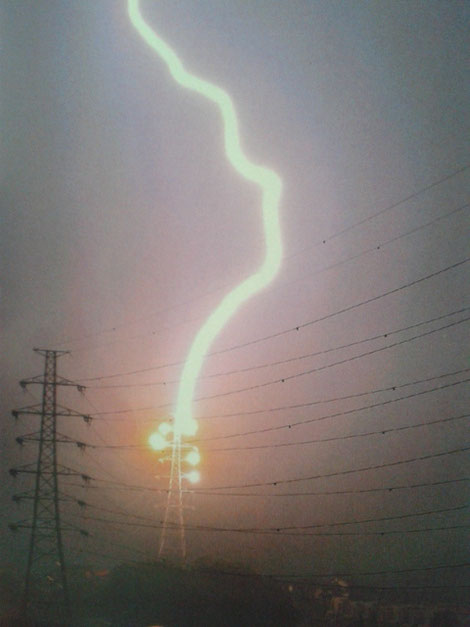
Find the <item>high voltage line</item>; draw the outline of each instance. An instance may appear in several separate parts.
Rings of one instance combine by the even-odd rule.
[[[312,423],[347,415],[361,411],[383,406],[403,400],[420,396],[436,391],[449,388],[470,381],[470,379],[464,379],[464,380],[446,384],[422,391],[399,397],[357,408],[342,411],[317,417],[300,420],[286,424],[243,432],[226,435],[195,439],[190,441],[190,443],[198,443],[208,441],[217,440],[269,432],[281,430]],[[317,404],[317,400],[309,403],[304,403],[275,408],[265,411],[273,411],[283,409],[290,409],[306,407]]]
[[[295,483],[305,481],[328,478],[350,474],[365,472],[378,469],[393,467],[410,463],[414,463],[461,453],[470,450],[470,446],[419,456],[397,461],[351,469],[329,473],[320,474],[304,477],[299,477],[287,479],[279,479],[274,481],[250,483],[234,485],[209,487],[202,489],[193,488],[185,491],[194,494],[202,493],[210,495],[212,491],[228,489],[238,489],[254,487],[275,486],[282,484]],[[87,476],[88,481],[93,481],[123,488],[165,493],[168,490],[157,488],[150,488],[146,486],[127,484],[124,482],[109,480],[91,476]],[[84,485],[65,483],[64,485],[77,485],[83,489]],[[401,488],[383,488],[388,491]],[[431,482],[433,483],[423,485],[437,485],[441,483]],[[269,493],[265,496],[272,496]],[[458,481],[462,481],[465,479],[459,479]]]
[[[311,407],[320,404],[325,404],[338,401],[345,400],[388,391],[394,391],[401,388],[450,376],[468,371],[470,369],[463,369],[450,373],[446,373],[428,378],[400,384],[396,384],[385,388],[381,388],[370,391],[324,399],[295,404],[267,408],[255,410],[237,412],[213,415],[206,415],[198,417],[199,420],[208,419],[245,416],[276,411],[282,411],[288,409],[297,409],[305,407]]]
[[[415,198],[426,191],[427,191],[463,172],[470,168],[470,163],[438,180],[416,191],[404,198],[384,208],[372,215],[362,219],[359,221],[335,233],[326,239],[322,240],[322,243],[332,240],[361,225],[366,223],[382,214],[391,210]],[[320,244],[319,240],[314,246]]]
[[[378,295],[364,300],[331,313],[298,325],[294,327],[243,343],[237,345],[229,348],[216,351],[210,354],[219,354],[228,352],[232,350],[241,348],[275,338],[294,332],[312,325],[326,320],[336,316],[353,310],[381,299],[385,297],[399,292],[403,290],[421,283],[429,279],[433,278],[463,265],[470,261],[470,256],[430,274]]]
[[[379,334],[334,347],[317,351],[310,353],[281,360],[273,361],[263,364],[216,373],[201,376],[200,379],[209,379],[236,374],[245,373],[303,360],[337,351],[342,349],[349,348],[378,339],[383,339],[396,334],[400,333],[468,311],[470,307],[464,307],[457,310],[423,321],[406,326],[399,329]],[[126,384],[108,384],[96,386],[87,386],[87,389],[131,388],[138,387],[146,387],[158,385],[169,385],[177,382],[177,380]],[[110,375],[108,376],[94,378],[93,380],[116,377],[121,375]],[[89,380],[91,379],[81,379],[81,381]]]
[[[304,445],[316,443],[340,441],[357,438],[368,437],[372,435],[384,435],[389,433],[441,424],[455,421],[470,417],[470,413],[464,415],[441,419],[393,428],[386,428],[374,431],[349,435],[315,439],[292,442],[261,445],[251,445],[246,446],[205,449],[204,452],[218,452],[256,450],[265,449],[280,448]]]
[[[281,537],[295,537],[299,538],[314,537],[337,537],[382,536],[404,535],[410,533],[426,533],[438,531],[455,531],[458,529],[468,529],[470,524],[463,524],[435,527],[417,528],[398,530],[363,531],[351,532],[287,532],[271,530],[251,529],[250,530],[222,528],[184,526],[185,532],[203,532],[226,533],[235,533],[253,535],[265,535]],[[114,525],[139,528],[161,529],[162,525],[155,524],[123,521],[112,520],[104,518],[89,516],[86,520]],[[347,524],[355,524],[353,523],[344,523]]]
[[[359,393],[318,400],[299,404],[273,407],[261,409],[221,414],[196,416],[198,420],[205,420],[217,418],[237,417],[243,415],[254,415],[262,413],[303,407],[329,403],[342,400],[346,400],[372,394],[389,391],[394,391],[400,388],[454,375],[463,373],[470,370],[469,368],[456,371],[401,384],[396,384],[386,387]],[[95,409],[92,416],[101,416],[110,414],[125,413],[133,411],[140,411],[152,409],[148,407],[143,408],[138,408],[105,412],[101,412]],[[341,361],[318,368],[319,371],[345,362]],[[366,353],[352,358],[348,358],[346,361],[354,360],[355,358],[368,355],[370,353]],[[382,350],[395,346],[395,344],[379,349]],[[416,339],[423,336],[418,335],[409,340]],[[315,368],[314,372],[318,371]]]
[[[415,233],[457,213],[469,208],[470,204],[467,203],[452,210],[410,230],[386,240],[381,240],[380,243],[356,253],[313,272],[302,276],[296,279],[286,280],[281,279],[276,283],[276,287],[281,287],[287,284],[291,285],[297,282],[306,280],[311,277],[336,268],[355,260],[369,253],[378,251],[382,249],[386,246],[399,240],[407,236]],[[164,327],[122,339],[116,339],[105,343],[83,348],[75,349],[74,353],[101,348],[113,345],[117,343],[124,343],[151,335],[160,334],[189,323],[199,321],[203,316],[196,317],[198,318],[187,319],[175,324],[167,325]],[[214,293],[222,288],[206,292],[203,295]],[[188,302],[198,300],[200,296],[188,300]],[[126,324],[118,326],[129,326]]]
[[[287,484],[346,475],[385,468],[395,467],[401,465],[423,461],[460,453],[470,450],[470,446],[467,446],[447,451],[419,456],[413,458],[380,464],[371,465],[358,468],[313,475],[286,479],[278,479],[274,481],[246,483],[241,485],[239,484],[215,486],[204,489],[206,490],[215,490],[234,489],[255,487],[268,486],[277,486],[281,484]],[[193,489],[194,494],[198,492],[198,489]]]
[[[405,519],[466,510],[469,506],[467,504],[457,506],[389,516],[345,521],[329,523],[318,523],[307,525],[298,526],[294,525],[289,526],[267,527],[222,527],[210,525],[198,525],[184,524],[185,531],[202,531],[236,533],[243,533],[284,535],[288,535],[288,531],[295,531],[345,526],[388,521],[401,520]],[[143,522],[118,520],[85,515],[84,520],[88,520],[126,526],[140,527],[160,529],[163,521],[155,522],[150,518],[128,514],[128,517],[134,517],[148,522]],[[369,535],[366,531],[358,532],[351,535]],[[101,509],[87,503],[86,506],[92,509]],[[465,528],[470,526],[470,525],[459,525],[459,528]],[[110,512],[108,509],[108,513],[120,514],[118,512]],[[402,533],[408,530],[396,530]],[[433,530],[446,528],[441,527],[432,529]],[[295,535],[305,535],[296,533]]]
[[[373,435],[383,435],[395,432],[436,425],[456,421],[470,417],[470,413],[462,415],[438,419],[405,426],[384,428],[378,430],[354,434],[290,442],[258,445],[247,445],[234,447],[216,448],[204,448],[204,453],[213,452],[242,451],[288,447],[318,443],[340,441],[357,438],[367,437]],[[147,450],[149,446],[141,445],[116,445],[102,444],[100,445],[79,443],[89,448],[96,449],[119,450],[128,450],[132,451],[139,450]],[[224,439],[222,435],[220,439]]]
[[[460,261],[420,278],[414,280],[405,284],[336,311],[278,332],[235,345],[228,348],[210,352],[208,355],[214,355],[224,353],[275,338],[298,331],[312,325],[351,311],[418,284],[461,266],[469,262],[470,256]],[[183,362],[173,362],[154,367],[119,373],[83,378],[79,380],[82,383],[89,381],[99,380],[121,376],[141,373],[173,366],[179,365]]]
[[[464,172],[470,168],[470,164],[461,167],[433,182],[417,190],[404,198],[385,207],[376,213],[353,224],[339,231],[292,255],[292,257],[302,254],[302,252],[316,246],[324,244],[328,241],[332,240],[373,219],[415,198],[425,192],[443,183]],[[71,338],[61,341],[58,345],[69,344],[73,342],[82,341],[106,332],[114,332],[116,329],[135,324],[150,317],[147,316],[134,322],[117,325],[101,331],[76,338]],[[183,306],[200,298],[201,294],[197,296],[184,301],[173,306],[162,309],[156,312],[152,315],[157,315],[171,311],[178,307]],[[218,289],[207,291],[201,295],[205,296],[224,288],[216,288]],[[465,205],[445,215],[450,215],[466,206]]]
[[[286,376],[273,380],[225,392],[195,398],[194,401],[209,400],[256,389],[280,383],[284,383],[287,381],[318,372],[340,365],[354,361],[363,357],[372,355],[394,347],[399,346],[443,330],[453,327],[470,320],[469,317],[423,333],[388,345],[384,347],[377,348],[355,356],[351,357],[329,364]],[[155,408],[163,408],[168,405],[157,405]]]
[[[423,391],[414,393],[394,399],[383,401],[369,405],[317,417],[294,421],[287,424],[231,434],[222,436],[216,436],[192,440],[189,442],[201,442],[224,439],[230,439],[230,438],[281,430],[321,421],[333,418],[352,414],[361,411],[383,406],[403,400],[427,394],[436,391],[452,387],[464,383],[469,382],[470,378],[460,381],[442,385]],[[306,406],[309,404],[301,404]]]
[[[470,481],[470,477],[462,477],[464,478],[450,479],[439,481],[427,482],[405,485],[386,486],[374,488],[350,489],[327,491],[314,491],[292,492],[277,493],[255,492],[214,492],[201,489],[197,491],[197,496],[207,496],[268,498],[289,497],[324,496],[339,496],[351,494],[362,494],[380,492],[390,493],[401,490],[412,490],[425,487],[434,487],[456,483],[461,483]],[[110,482],[117,484],[108,486],[103,485],[97,486],[85,485],[86,490],[94,489],[96,490],[109,489],[127,491],[145,491],[161,493],[167,493],[166,489],[143,486],[133,485],[117,482]],[[75,487],[84,488],[84,484],[68,483],[64,483],[64,485]],[[94,481],[103,482],[107,482],[108,480],[93,478]],[[194,494],[193,490],[187,490],[188,493]]]

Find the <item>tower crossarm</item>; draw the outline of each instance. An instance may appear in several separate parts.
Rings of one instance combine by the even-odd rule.
[[[92,416],[88,414],[84,414],[63,406],[56,404],[54,415],[62,417],[75,417],[82,418],[86,423],[90,423],[92,420]],[[43,407],[39,404],[35,404],[18,409],[12,410],[12,416],[16,419],[22,415],[34,415],[43,416]]]

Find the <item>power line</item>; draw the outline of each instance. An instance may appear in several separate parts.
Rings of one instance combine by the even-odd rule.
[[[308,375],[351,362],[413,341],[466,322],[470,319],[469,317],[408,338],[350,357],[328,364],[304,371],[278,379],[234,390],[196,398],[194,401],[210,400],[212,399],[243,392],[280,383],[284,383],[288,380]],[[139,411],[146,411],[166,408],[171,404],[165,403],[165,404],[125,409],[96,412],[94,416],[100,416],[122,414]],[[254,410],[246,412],[240,412],[228,414],[201,416],[197,417],[198,421],[216,417],[228,417],[261,413],[265,411],[274,411],[279,408],[271,408],[266,410]],[[298,408],[299,405],[281,407],[284,409]],[[300,404],[300,406],[307,406],[315,403]]]
[[[399,292],[403,290],[421,283],[429,279],[433,278],[463,265],[470,261],[470,256],[462,260],[435,272],[383,293],[378,295],[317,318],[288,329],[265,336],[231,347],[212,352],[211,355],[225,353],[237,349],[242,348],[271,339],[273,339],[284,335],[307,327],[353,310],[376,301],[385,297]]]
[[[320,496],[339,496],[351,494],[362,494],[380,492],[391,493],[400,490],[408,490],[426,487],[434,487],[470,481],[470,476],[461,478],[405,485],[384,486],[375,488],[369,488],[326,491],[290,492],[278,493],[254,492],[225,492],[207,491],[200,489],[196,493],[192,490],[187,490],[187,492],[199,496],[243,497],[270,498]],[[116,485],[85,486],[87,490],[94,489],[98,490],[107,489],[112,489],[126,491],[146,491],[160,493],[167,493],[166,489],[127,484],[119,482],[111,482]],[[84,488],[83,484],[66,483],[66,486]],[[95,481],[108,482],[108,480],[94,478]]]
[[[389,433],[429,426],[437,424],[441,424],[455,421],[470,417],[470,413],[464,415],[436,420],[398,427],[382,429],[363,433],[340,436],[299,441],[293,442],[272,444],[248,446],[231,447],[221,448],[205,449],[205,452],[219,452],[256,450],[265,449],[279,448],[327,442],[339,441],[357,438],[368,437],[374,435],[384,435]]]
[[[258,343],[294,332],[312,325],[371,303],[390,295],[401,291],[447,272],[463,265],[470,261],[470,257],[466,258],[430,274],[419,278],[393,289],[336,311],[279,332],[251,340],[247,342],[238,344],[228,348],[210,352],[208,356],[225,353],[234,350]],[[138,374],[167,367],[181,365],[179,361],[148,368],[130,371],[80,379],[81,382],[99,380],[134,374]]]
[[[201,396],[194,399],[194,402],[213,399],[253,390],[281,383],[319,372],[336,366],[346,364],[361,358],[376,354],[395,347],[426,337],[440,331],[445,330],[469,321],[469,317],[431,330],[384,346],[335,362],[297,373],[261,383],[211,395]],[[163,405],[157,405],[156,408],[163,408],[168,406],[168,403]]]
[[[298,531],[303,530],[335,527],[377,522],[397,520],[460,511],[468,509],[468,505],[463,505],[454,507],[437,509],[391,516],[330,523],[318,523],[310,525],[299,526],[259,527],[249,527],[245,528],[235,527],[221,527],[209,525],[184,525],[185,531],[194,531],[235,533],[285,536],[290,534],[286,533],[294,530]],[[87,516],[86,520],[118,525],[158,529],[162,529],[163,521],[158,523],[152,522],[142,522],[118,520],[112,519]],[[370,535],[366,532],[357,532],[352,535]],[[470,525],[459,525],[458,528],[462,528],[470,526]],[[177,527],[170,525],[168,529],[174,529]],[[433,528],[432,530],[440,530],[440,528]],[[406,530],[399,530],[399,532],[406,532]],[[146,518],[144,519],[149,521],[152,519]],[[297,533],[293,535],[305,535]]]
[[[210,488],[200,489],[194,488],[185,491],[195,494],[204,494],[211,495],[212,491],[228,489],[238,489],[254,487],[270,486],[312,480],[328,478],[350,474],[391,467],[433,459],[465,452],[470,450],[470,446],[451,450],[414,457],[402,460],[341,471],[330,473],[319,474],[311,476],[265,482],[260,482],[254,483],[223,486],[215,486]],[[166,493],[167,489],[151,488],[146,486],[127,484],[123,482],[109,480],[96,477],[88,477],[92,480],[101,483],[122,488],[142,490],[146,491]],[[402,487],[390,487],[382,489],[385,491],[391,491],[397,489],[402,489]],[[355,490],[353,491],[335,492],[330,494],[351,493],[355,493],[359,491]],[[440,482],[434,482],[426,485],[440,485]],[[363,490],[366,491],[378,491],[376,490]],[[321,491],[315,494],[323,494]]]
[[[235,437],[239,437],[281,430],[321,421],[347,415],[361,411],[385,406],[389,404],[427,394],[436,391],[449,388],[470,381],[470,378],[459,381],[446,384],[418,392],[385,401],[380,402],[361,407],[325,415],[318,417],[301,420],[292,421],[288,424],[279,425],[274,427],[266,427],[262,429],[253,430],[220,436],[213,436],[205,438],[195,439],[188,442],[193,443],[199,443],[208,441],[230,439]],[[309,403],[298,404],[298,407],[302,407],[309,406]]]
[[[283,443],[259,445],[248,445],[234,447],[216,448],[205,448],[203,452],[219,452],[240,451],[279,448],[318,443],[337,441],[366,437],[374,435],[384,435],[389,433],[447,423],[470,417],[470,414],[463,414],[463,415],[445,418],[397,427],[393,427],[355,434],[314,439]],[[145,450],[149,447],[145,445],[111,445],[107,444],[97,445],[86,443],[86,447],[94,449],[119,450]]]
[[[376,252],[397,241],[422,230],[442,220],[469,208],[470,204],[468,203],[454,209],[427,222],[387,240],[383,240],[378,244],[362,250],[336,262],[295,279],[287,280],[279,280],[274,287],[282,287],[287,284],[291,285],[298,282],[337,268],[341,266],[356,260],[372,252]],[[165,332],[201,319],[201,317],[186,319],[181,322],[151,331],[151,332],[140,333],[120,340],[118,339],[108,342],[74,350],[74,354],[88,350],[93,350],[113,345],[117,343],[126,343],[133,340]],[[206,291],[201,295],[207,295],[219,291],[219,289]],[[187,301],[198,300],[200,296]],[[124,324],[119,326],[128,326]]]
[[[306,354],[285,359],[228,371],[206,375],[202,375],[199,379],[209,379],[236,374],[239,374],[253,371],[294,362],[334,352],[342,349],[349,348],[368,342],[384,338],[425,325],[468,311],[470,307],[464,307],[457,310],[423,321],[409,325],[404,327],[351,342],[341,345]],[[160,385],[165,386],[171,384],[178,383],[178,380],[173,380],[142,383],[122,384],[111,384],[95,386],[87,386],[87,389],[102,389],[123,388],[146,387]],[[109,375],[109,377],[122,376],[124,375]],[[109,378],[105,376],[97,379],[105,378]]]
[[[454,177],[470,168],[470,164],[468,164],[438,180],[416,191],[404,198],[400,200],[361,220],[335,233],[328,238],[321,241],[323,244],[344,234],[361,225],[366,223],[379,216],[415,198],[425,192]],[[320,244],[319,240],[316,245]]]
[[[207,492],[201,489],[197,491],[197,495],[204,496],[245,497],[257,497],[266,498],[289,497],[324,496],[338,496],[350,494],[362,494],[380,492],[391,493],[400,490],[407,490],[426,487],[432,487],[470,481],[470,476],[464,478],[452,479],[440,481],[417,483],[418,484],[387,486],[373,488],[351,489],[344,490],[324,491],[293,492],[275,493],[255,493],[243,492],[239,493],[233,492]]]
[[[385,207],[379,211],[347,227],[316,243],[293,254],[289,258],[297,256],[306,250],[318,245],[323,245],[328,241],[332,240],[373,219],[413,199],[431,189],[455,177],[470,168],[470,164],[461,167],[447,175],[419,189],[402,199]],[[78,338],[70,338],[59,343],[58,345],[68,344],[90,338],[108,332],[115,332],[116,329],[135,324],[139,322],[186,305],[197,300],[203,296],[209,295],[218,291],[223,287],[207,290],[203,293],[174,305],[159,310],[150,316],[146,316],[130,323],[125,323],[118,325]],[[460,210],[460,208],[445,215],[450,215]],[[432,221],[426,225],[434,223]]]
[[[287,484],[346,475],[380,469],[394,467],[410,463],[418,462],[445,456],[461,453],[470,450],[469,446],[442,452],[424,455],[397,461],[351,469],[302,477],[286,479],[279,479],[275,481],[249,483],[241,485],[235,485],[215,486],[211,488],[206,488],[206,490],[217,490],[245,488],[267,486],[276,486],[282,484]],[[198,493],[198,488],[191,490],[195,493]]]

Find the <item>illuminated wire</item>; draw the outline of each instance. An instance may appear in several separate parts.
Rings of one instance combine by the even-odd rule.
[[[461,266],[470,261],[470,257],[445,267],[440,270],[422,277],[393,289],[382,293],[371,298],[364,300],[321,317],[300,324],[276,333],[254,339],[247,342],[231,346],[232,347],[211,352],[209,355],[224,353],[242,348],[291,333],[296,332],[304,328],[358,308],[418,284]],[[161,369],[167,367],[180,365],[181,362],[175,362],[148,368],[130,371],[80,379],[80,382],[86,383],[87,381],[91,381],[143,373],[148,371]]]
[[[449,317],[468,311],[470,307],[464,307],[457,310],[423,321],[406,326],[401,328],[365,338],[334,347],[317,351],[310,353],[292,357],[285,359],[247,367],[212,374],[202,375],[200,379],[209,379],[236,374],[244,373],[303,360],[337,351],[342,349],[349,348],[379,339],[381,339]],[[157,385],[169,385],[177,382],[177,380],[126,384],[111,384],[95,386],[87,386],[87,389],[133,388],[136,387],[145,387]],[[110,377],[117,376],[123,375],[110,375]],[[168,366],[160,366],[163,368]]]
[[[464,166],[442,178],[416,191],[404,198],[361,220],[333,234],[329,237],[321,241],[324,244],[346,233],[359,226],[368,222],[382,214],[391,210],[415,198],[425,192],[463,172],[470,168],[470,163]],[[320,240],[316,243],[319,244]]]
[[[264,387],[286,382],[301,377],[306,376],[340,365],[354,361],[361,358],[375,354],[394,347],[399,346],[446,329],[451,328],[465,322],[470,321],[469,317],[420,334],[411,338],[407,338],[380,348],[374,349],[358,355],[341,360],[336,362],[297,373],[261,383],[236,389],[210,395],[202,396],[194,399],[195,402],[214,399],[257,389]],[[166,407],[165,405],[155,407],[158,408]]]
[[[374,431],[349,435],[314,439],[291,442],[285,442],[273,444],[255,445],[219,448],[205,449],[205,453],[210,452],[217,452],[240,451],[281,448],[327,442],[341,441],[358,438],[368,437],[374,435],[383,435],[395,432],[451,422],[470,417],[469,413],[464,415],[436,420],[398,427],[381,429]]]
[[[245,492],[207,492],[203,490],[198,490],[197,495],[204,496],[243,497],[270,498],[285,497],[329,496],[337,496],[353,494],[360,494],[380,492],[392,493],[398,490],[407,490],[428,487],[434,487],[456,483],[470,481],[469,477],[463,478],[404,485],[386,486],[374,488],[348,489],[329,491],[314,491],[292,492],[277,493]]]
[[[374,214],[335,233],[290,255],[286,260],[295,257],[312,248],[330,241],[357,227],[361,224],[381,215],[413,199],[432,188],[447,181],[470,168],[470,165],[466,165],[445,176],[417,190],[410,195],[385,207]],[[129,323],[125,323],[118,325],[79,337],[71,338],[59,342],[57,346],[79,342],[104,333],[113,332],[117,329],[141,322],[154,316],[169,312],[176,308],[184,306],[198,299],[202,296],[206,296],[224,288],[215,288],[169,307],[166,307],[157,311],[153,314]],[[441,219],[459,211],[469,205],[464,205],[417,228],[417,229],[424,228]],[[417,230],[413,229],[414,230],[397,237],[403,237]],[[381,243],[381,247],[390,241]]]
[[[275,486],[286,483],[294,483],[304,481],[329,478],[344,475],[397,466],[410,463],[414,463],[461,453],[470,450],[470,446],[447,451],[439,452],[392,462],[335,472],[304,477],[298,477],[290,479],[254,483],[223,486],[217,486],[200,489],[194,488],[185,491],[193,494],[210,495],[214,491],[218,490],[270,486]],[[162,489],[138,485],[125,484],[124,482],[113,481],[96,477],[90,477],[91,480],[103,484],[108,484],[110,487],[115,486],[119,488],[133,489],[166,493],[169,489]],[[351,492],[347,491],[335,492],[331,492],[331,494],[354,493],[358,491],[356,489]],[[401,485],[399,488],[392,487],[384,488],[384,491],[390,491],[396,489],[402,489]],[[440,481],[431,483],[422,485],[440,485]],[[467,478],[456,480],[457,481],[467,481]],[[364,492],[378,490],[364,490]],[[265,496],[272,496],[270,493]],[[318,494],[324,494],[319,491]],[[302,493],[307,495],[310,493]]]
[[[376,522],[380,522],[405,519],[459,511],[468,509],[468,505],[436,509],[432,510],[382,517],[327,523],[317,523],[309,525],[298,526],[260,527],[249,527],[245,528],[237,527],[221,527],[209,525],[184,525],[185,531],[193,531],[237,533],[242,533],[266,535],[289,535],[288,531],[337,527]],[[140,522],[116,520],[91,516],[87,516],[87,520],[125,526],[152,528],[160,529],[163,525],[153,522],[149,517],[140,517],[151,522]],[[367,531],[344,535],[370,535]],[[470,525],[463,525],[458,528],[466,528]],[[398,530],[399,533],[406,533],[406,530]],[[445,529],[443,528],[435,528],[431,531]],[[378,533],[385,534],[389,532],[384,531]],[[307,533],[300,534],[293,535],[307,535]]]
[[[367,466],[359,468],[307,476],[287,479],[279,479],[275,481],[246,483],[242,485],[238,484],[211,487],[204,490],[218,490],[256,487],[267,486],[277,486],[281,484],[286,484],[334,477],[380,469],[394,467],[405,464],[418,462],[445,456],[461,453],[470,450],[470,446],[450,450],[448,451],[440,452],[392,462]],[[199,489],[195,488],[192,492],[197,493]]]
[[[340,360],[336,362],[298,373],[294,375],[252,386],[237,389],[237,390],[197,398],[196,401],[206,400],[228,395],[242,392],[278,383],[283,383],[287,380],[310,374],[345,364],[370,355],[378,353],[432,334],[458,325],[467,322],[470,318],[463,319],[443,326],[382,347]],[[256,414],[262,413],[266,411],[276,411],[280,409],[288,409],[311,405],[315,403],[306,403],[306,404],[283,406],[282,407],[213,415],[205,415],[197,416],[198,420],[245,415]],[[109,415],[124,414],[140,411],[145,411],[166,408],[168,404],[141,407],[97,412],[93,415],[96,417]]]
[[[288,329],[265,336],[240,344],[235,347],[231,347],[212,352],[212,354],[219,354],[228,352],[232,350],[242,348],[282,336],[286,334],[299,331],[299,330],[334,317],[341,314],[346,313],[390,295],[397,293],[403,290],[416,285],[454,269],[463,265],[470,261],[470,256],[462,260],[435,272],[378,295],[317,318]]]
[[[270,427],[220,436],[202,438],[195,440],[191,440],[191,442],[198,443],[207,441],[229,439],[243,436],[282,430],[291,428],[342,416],[344,416],[361,411],[380,407],[403,400],[427,394],[436,391],[452,387],[464,383],[469,382],[470,378],[464,380],[437,386],[428,390],[417,392],[404,396],[352,409],[325,415],[319,417],[311,418],[295,421],[291,421],[287,424]],[[309,404],[299,404],[306,407]]]
[[[424,229],[435,224],[440,221],[464,210],[470,208],[470,202],[460,206],[423,224],[417,226],[405,232],[386,240],[381,240],[378,244],[362,250],[338,261],[332,263],[313,272],[310,272],[294,279],[281,279],[276,283],[280,288],[284,285],[292,285],[336,268],[356,260],[372,252],[376,252],[383,249],[390,244]],[[101,348],[117,344],[127,343],[133,340],[146,337],[157,334],[163,333],[175,328],[200,320],[201,316],[195,319],[186,319],[180,322],[147,332],[116,340],[83,348],[75,349],[74,353]],[[203,292],[198,296],[178,305],[168,308],[170,310],[199,299],[203,296],[215,293],[223,288],[218,288]],[[178,362],[178,364],[174,363],[171,365],[180,365],[185,362]],[[295,253],[286,259],[288,259],[298,255]],[[208,358],[213,353],[207,353]],[[124,324],[122,326],[128,326]]]
[[[313,491],[291,492],[276,493],[256,492],[228,492],[206,491],[202,489],[198,490],[196,494],[202,496],[243,497],[267,498],[290,497],[323,496],[338,496],[352,494],[360,494],[380,492],[391,493],[400,490],[407,490],[428,487],[434,487],[456,483],[466,482],[470,481],[470,477],[462,477],[464,478],[450,479],[446,480],[405,485],[386,486],[374,488],[353,489],[326,491]],[[86,486],[87,490],[94,489],[98,490],[107,489],[126,491],[147,491],[161,493],[167,493],[166,489],[135,485],[131,485],[114,481],[115,485]],[[67,486],[83,488],[83,484],[66,483]],[[93,478],[93,480],[106,483],[109,480],[102,480],[98,478]],[[189,491],[193,495],[193,490]]]

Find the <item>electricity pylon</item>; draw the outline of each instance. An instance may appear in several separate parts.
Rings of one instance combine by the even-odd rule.
[[[184,564],[186,559],[186,549],[183,498],[187,490],[183,490],[183,482],[196,483],[200,478],[199,473],[194,467],[200,463],[200,455],[197,447],[191,444],[183,443],[183,435],[176,431],[172,422],[162,422],[159,426],[157,431],[150,436],[149,443],[156,451],[171,451],[171,457],[164,457],[160,459],[161,462],[170,461],[170,471],[165,511],[161,531],[158,554],[159,559],[168,559],[175,562]],[[188,472],[183,472],[183,464],[185,471],[189,465],[194,468]]]
[[[44,356],[44,374],[19,382],[23,388],[31,384],[42,384],[42,403],[12,411],[14,418],[24,414],[41,416],[40,431],[17,438],[18,444],[27,441],[38,442],[38,451],[37,462],[9,470],[13,477],[22,472],[35,475],[35,484],[34,491],[14,496],[14,500],[33,499],[33,520],[10,525],[10,529],[31,528],[31,533],[26,573],[23,602],[25,613],[31,605],[35,614],[35,618],[66,621],[69,614],[70,605],[62,539],[62,530],[59,504],[61,500],[58,483],[59,475],[85,476],[70,468],[57,464],[57,443],[73,441],[63,436],[57,436],[57,416],[78,416],[89,422],[91,417],[57,405],[57,386],[72,386],[83,392],[84,387],[57,375],[57,359],[69,351],[42,349],[33,349],[37,353]]]
[[[164,518],[161,532],[158,555],[160,559],[168,558],[174,561],[184,563],[186,558],[186,547],[184,527],[183,500],[181,465],[181,437],[174,437],[172,444],[172,450],[169,483]]]

